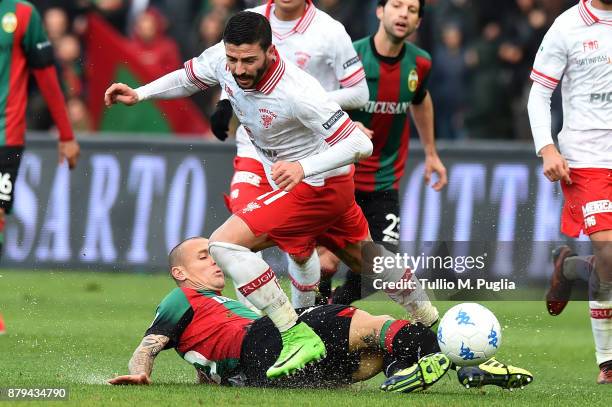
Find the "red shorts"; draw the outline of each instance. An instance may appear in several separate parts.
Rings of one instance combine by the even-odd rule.
[[[278,245],[281,250],[298,257],[306,257],[310,255],[318,243],[332,250],[345,248],[348,243],[356,243],[365,239],[369,232],[367,222],[360,207],[356,204],[354,194],[354,185],[352,177],[347,175],[329,178],[323,187],[314,187],[302,182],[289,192],[276,190],[263,195],[250,202],[235,214],[245,221],[253,233],[258,236],[265,234]]]
[[[227,207],[233,214],[261,195],[271,191],[272,189],[266,177],[263,165],[257,160],[250,158],[238,156],[234,158],[234,173],[230,187],[230,196],[225,195]]]
[[[571,168],[570,173],[572,184],[567,186],[563,181],[561,184],[565,200],[562,211],[561,228],[562,233],[571,237],[579,237],[581,230],[587,235],[606,230],[612,230],[612,169],[586,168]]]

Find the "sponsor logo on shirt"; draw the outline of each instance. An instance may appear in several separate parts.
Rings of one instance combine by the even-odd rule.
[[[592,201],[585,204],[587,205],[582,206],[583,215],[585,218],[592,215],[602,213],[612,213],[612,201],[608,200],[600,200],[596,201]]]
[[[342,117],[345,113],[341,110],[338,110],[333,114],[329,120],[324,123],[323,124],[324,129],[328,130],[332,128],[334,124],[338,122]]]
[[[587,66],[595,64],[610,63],[612,63],[610,57],[607,55],[600,55],[588,58],[576,59],[576,64],[579,66]]]
[[[591,51],[599,49],[599,45],[597,40],[588,40],[583,42],[583,52]]]
[[[261,121],[262,125],[265,129],[269,129],[271,126],[273,121],[277,116],[278,115],[268,109],[262,108],[259,111],[261,115]]]
[[[346,69],[353,65],[357,63],[359,63],[360,59],[359,56],[355,56],[347,61],[343,64],[343,69]]]
[[[592,93],[590,96],[590,102],[593,103],[601,103],[612,102],[612,92],[604,92],[600,93]]]
[[[418,86],[419,82],[419,77],[417,71],[414,69],[410,71],[408,78],[408,87],[411,92],[415,92]]]
[[[305,70],[312,56],[307,53],[300,51],[299,51],[295,53],[295,62],[298,67],[303,70]]]
[[[368,113],[387,114],[406,114],[410,105],[410,102],[392,102],[372,101],[368,101],[361,111],[364,111]]]
[[[2,18],[1,23],[3,30],[7,33],[12,33],[16,30],[18,23],[18,22],[17,18],[15,14],[11,12],[7,12]]]

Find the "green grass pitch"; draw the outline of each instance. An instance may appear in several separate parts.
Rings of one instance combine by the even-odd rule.
[[[56,402],[62,405],[168,405],[237,406],[241,405],[334,406],[391,406],[528,405],[558,405],[608,406],[612,397],[612,387],[596,385],[595,380],[598,370],[595,364],[587,303],[574,301],[560,317],[548,317],[543,302],[490,302],[485,304],[495,312],[503,328],[503,343],[498,355],[499,360],[526,368],[534,374],[534,383],[524,389],[511,392],[492,387],[481,390],[466,390],[458,384],[455,373],[451,372],[425,393],[405,394],[385,394],[376,389],[382,380],[380,375],[367,382],[340,389],[326,390],[278,390],[247,388],[225,388],[209,385],[195,385],[195,370],[171,351],[165,351],[157,358],[152,378],[155,384],[147,387],[112,387],[104,382],[115,375],[127,373],[127,362],[153,317],[156,305],[174,285],[166,275],[148,275],[35,271],[0,271],[0,311],[6,322],[6,334],[0,336],[0,387],[67,387],[70,393],[69,402]],[[401,308],[389,302],[371,301],[360,305],[369,312],[402,316]],[[453,303],[438,303],[441,313],[451,307]],[[20,401],[20,407],[31,404]]]

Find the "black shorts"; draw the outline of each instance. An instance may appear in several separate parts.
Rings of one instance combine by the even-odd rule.
[[[271,380],[266,377],[266,370],[273,365],[280,353],[282,346],[280,333],[268,317],[262,317],[253,323],[244,339],[241,352],[240,369],[246,377],[246,385],[260,387],[333,387],[353,383],[352,376],[359,366],[360,354],[349,352],[349,334],[352,317],[356,309],[350,306],[333,304],[299,309],[297,311],[300,319],[311,327],[320,337],[326,346],[327,356],[317,364],[307,367],[293,376]]]
[[[355,192],[356,202],[361,208],[368,222],[372,239],[377,242],[385,242],[393,246],[397,246],[400,237],[399,230],[400,215],[399,194],[398,190],[385,190],[383,191],[366,192],[358,191]]]
[[[9,214],[12,210],[14,198],[14,189],[16,184],[16,180],[21,159],[24,147],[4,146],[0,148],[0,208],[4,210],[6,214]]]

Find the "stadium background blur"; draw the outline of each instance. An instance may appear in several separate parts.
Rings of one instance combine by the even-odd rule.
[[[525,106],[530,83],[528,76],[535,54],[545,32],[559,13],[575,4],[576,0],[428,0],[424,19],[413,40],[433,56],[433,69],[429,87],[434,101],[437,139],[444,140],[492,139],[530,141],[531,137]],[[140,119],[135,122],[118,118],[104,120],[99,101],[102,97],[91,91],[98,66],[91,66],[91,53],[100,48],[95,40],[99,24],[90,24],[92,13],[101,16],[119,35],[118,46],[137,56],[141,79],[134,84],[142,83],[180,67],[182,63],[220,40],[225,22],[234,12],[265,2],[260,0],[32,0],[43,16],[46,29],[55,49],[57,64],[68,104],[70,118],[76,131],[96,136],[96,131],[131,133],[195,133],[196,137],[211,137],[210,132],[199,130],[206,127],[178,130],[164,126],[150,127],[150,121]],[[379,23],[375,16],[376,0],[315,0],[316,5],[344,24],[352,39],[356,40],[375,32]],[[43,100],[33,82],[27,117],[29,130],[47,130],[53,125]],[[218,97],[218,90],[193,97],[194,106],[207,117],[211,114]],[[553,101],[553,127],[559,129],[562,121],[560,98],[557,91]],[[143,78],[142,72],[150,68],[152,72]],[[117,61],[129,67],[132,61]],[[175,105],[170,110],[183,108]]]

